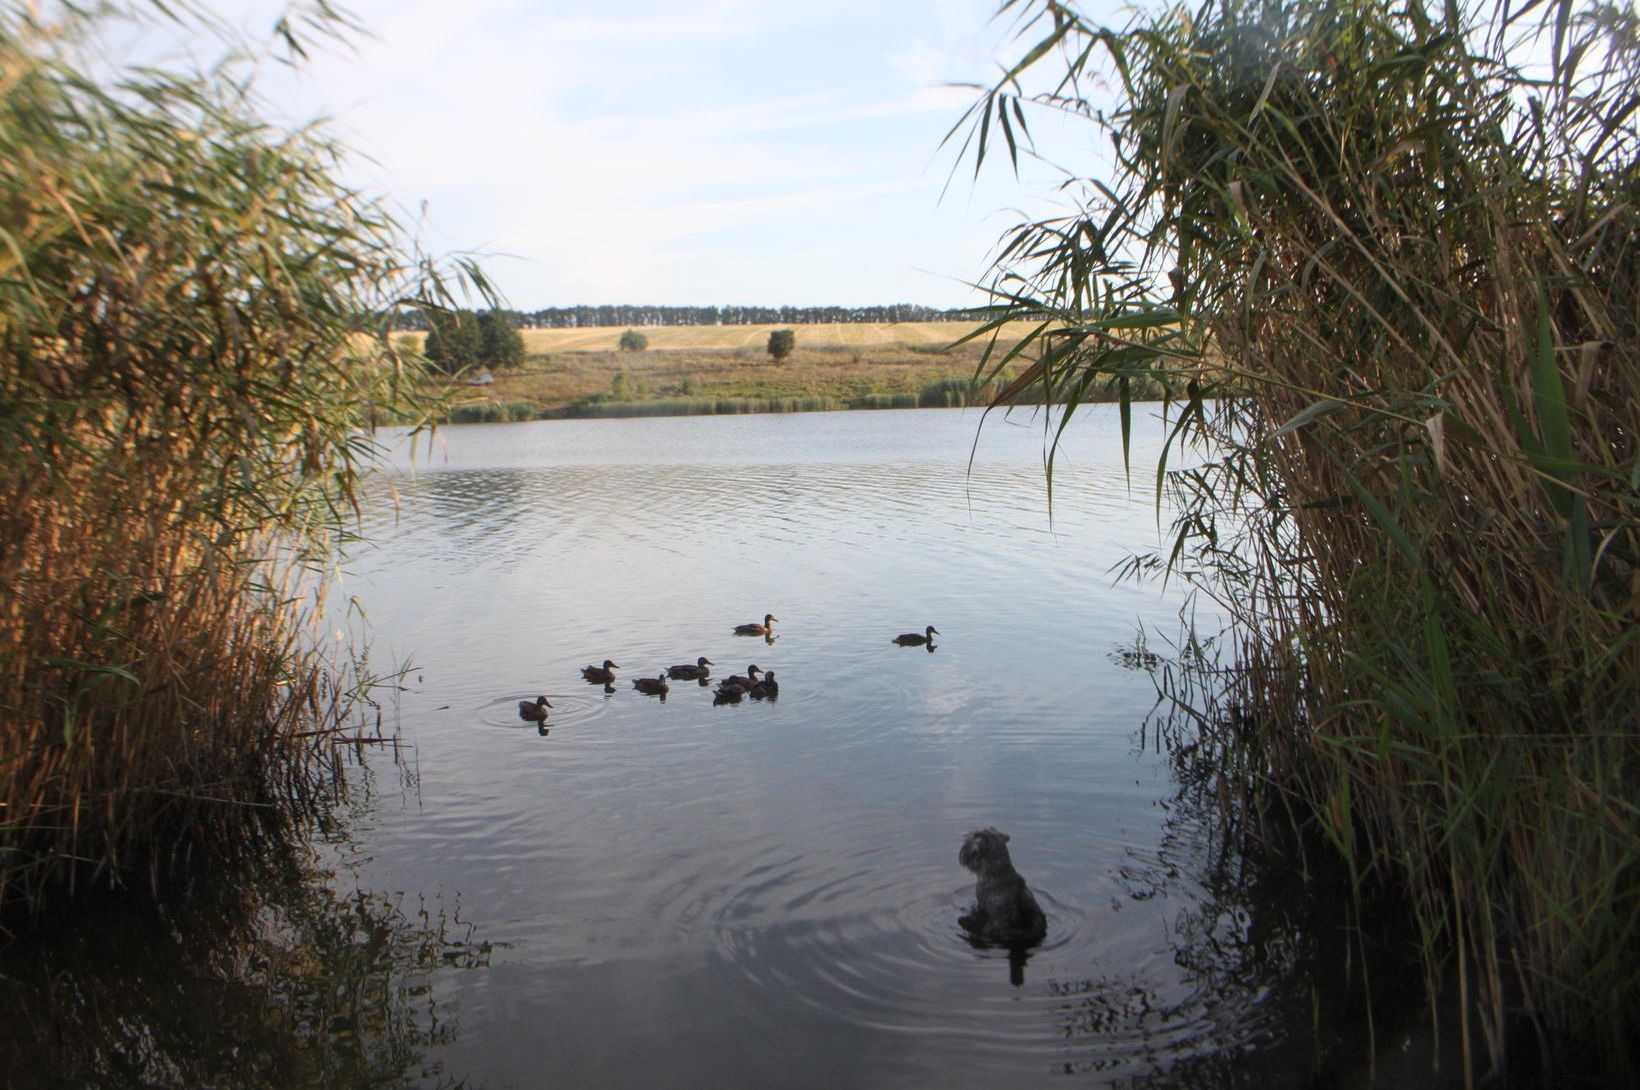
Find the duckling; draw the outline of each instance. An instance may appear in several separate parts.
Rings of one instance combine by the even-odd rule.
[[[697,659],[696,664],[682,664],[669,667],[668,673],[672,679],[697,679],[704,680],[710,676],[711,660],[702,656]]]
[[[764,674],[762,678],[750,688],[749,693],[754,699],[773,699],[778,697],[779,691],[778,683],[775,678],[775,673],[771,670]]]
[[[733,686],[738,687],[744,691],[748,691],[758,682],[758,676],[762,671],[753,663],[748,668],[748,675],[732,675],[724,679],[719,688],[726,686]]]
[[[548,717],[548,709],[552,707],[545,696],[541,694],[536,701],[520,701],[518,705],[520,718],[526,721],[544,723]]]
[[[734,629],[735,634],[751,636],[768,636],[772,634],[772,623],[779,619],[771,614],[766,614],[761,624],[751,623],[737,625]]]
[[[667,694],[669,687],[667,674],[664,670],[655,679],[645,678],[638,678],[633,680],[633,687],[643,693],[650,695],[658,695],[663,697]]]
[[[604,659],[602,666],[589,665],[582,668],[582,674],[589,683],[611,683],[615,680],[613,671],[620,667],[608,659]]]
[[[902,634],[894,638],[892,642],[904,646],[917,646],[933,643],[932,637],[939,632],[933,625],[927,625],[925,634],[911,633]]]

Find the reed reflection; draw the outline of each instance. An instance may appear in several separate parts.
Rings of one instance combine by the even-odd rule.
[[[1154,1069],[1130,1082],[1137,1087],[1328,1086],[1374,1061],[1374,1049],[1420,1008],[1417,975],[1406,938],[1364,926],[1355,904],[1318,895],[1275,846],[1254,835],[1255,819],[1236,806],[1225,768],[1180,725],[1190,717],[1187,711],[1146,725],[1140,737],[1164,749],[1173,768],[1174,792],[1165,805],[1170,815],[1156,851],[1131,857],[1116,873],[1127,898],[1138,903],[1164,899],[1180,906],[1170,913],[1169,941],[1176,977],[1168,984],[1139,968],[1047,981],[1059,1033],[1073,1046],[1062,1072],[1085,1075],[1130,1070],[1134,1053],[1149,1057]],[[1191,664],[1156,653],[1141,637],[1110,656],[1117,664],[1175,678]],[[1405,966],[1404,979],[1367,980],[1339,967],[1360,966],[1368,953],[1373,965]],[[1429,1064],[1411,1085],[1443,1085]]]
[[[282,1087],[297,1086],[396,1086],[411,1081],[462,1086],[462,1073],[444,1071],[438,1056],[461,1032],[456,1009],[436,995],[432,974],[486,968],[492,951],[454,907],[427,896],[413,901],[364,890],[340,893],[313,864],[287,858],[227,883],[214,868],[185,896],[160,909],[146,896],[112,898],[66,924],[15,942],[0,954],[0,1072],[30,1072],[28,1085],[59,1087],[98,1085]]]

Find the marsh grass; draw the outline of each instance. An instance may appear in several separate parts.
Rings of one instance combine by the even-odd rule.
[[[204,77],[149,69],[124,73],[103,86],[86,78],[75,48],[104,24],[67,10],[51,25],[10,3],[0,9],[0,476],[0,907],[9,920],[36,916],[93,889],[142,881],[158,886],[177,863],[206,852],[231,857],[239,838],[288,831],[326,780],[324,747],[365,703],[316,618],[323,576],[354,510],[357,481],[373,450],[364,427],[388,406],[416,417],[421,381],[386,341],[385,311],[430,283],[388,216],[332,179],[339,150],[316,131],[286,133],[265,127],[234,61]]]
[[[1467,1079],[1502,1067],[1525,1026],[1554,1077],[1632,1078],[1640,1032],[1640,540],[1639,144],[1634,93],[1640,62],[1635,20],[1620,9],[1560,3],[1496,6],[1214,2],[1104,29],[1053,0],[1019,0],[1026,58],[973,107],[968,150],[982,158],[1023,149],[1027,104],[1079,115],[1108,128],[1117,166],[1085,189],[1083,212],[1021,227],[1006,239],[993,285],[996,323],[1036,322],[1040,331],[986,363],[1036,356],[1017,378],[1069,394],[1062,428],[1085,391],[1148,374],[1172,393],[1173,442],[1202,441],[1212,460],[1181,475],[1157,466],[1156,489],[1175,488],[1181,511],[1171,555],[1135,561],[1194,578],[1235,616],[1237,646],[1216,686],[1179,701],[1221,767],[1225,809],[1260,817],[1265,838],[1318,846],[1341,862],[1362,900],[1393,892],[1419,934],[1432,1010],[1452,1011],[1436,1028],[1458,1040]],[[1118,88],[1113,99],[1094,99],[1096,67]],[[1055,64],[1045,91],[1025,87]]]

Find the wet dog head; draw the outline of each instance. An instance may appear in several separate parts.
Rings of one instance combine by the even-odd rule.
[[[1009,836],[993,827],[989,827],[968,833],[959,851],[959,863],[977,875],[998,866],[1011,867],[1011,860],[1006,846]]]

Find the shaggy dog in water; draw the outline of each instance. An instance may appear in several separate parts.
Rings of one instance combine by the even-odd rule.
[[[1009,836],[992,827],[968,833],[959,852],[959,863],[977,875],[976,904],[970,912],[959,918],[959,924],[974,941],[1013,948],[1024,948],[1040,942],[1046,934],[1046,920],[1042,909],[1011,861],[1007,847]]]

